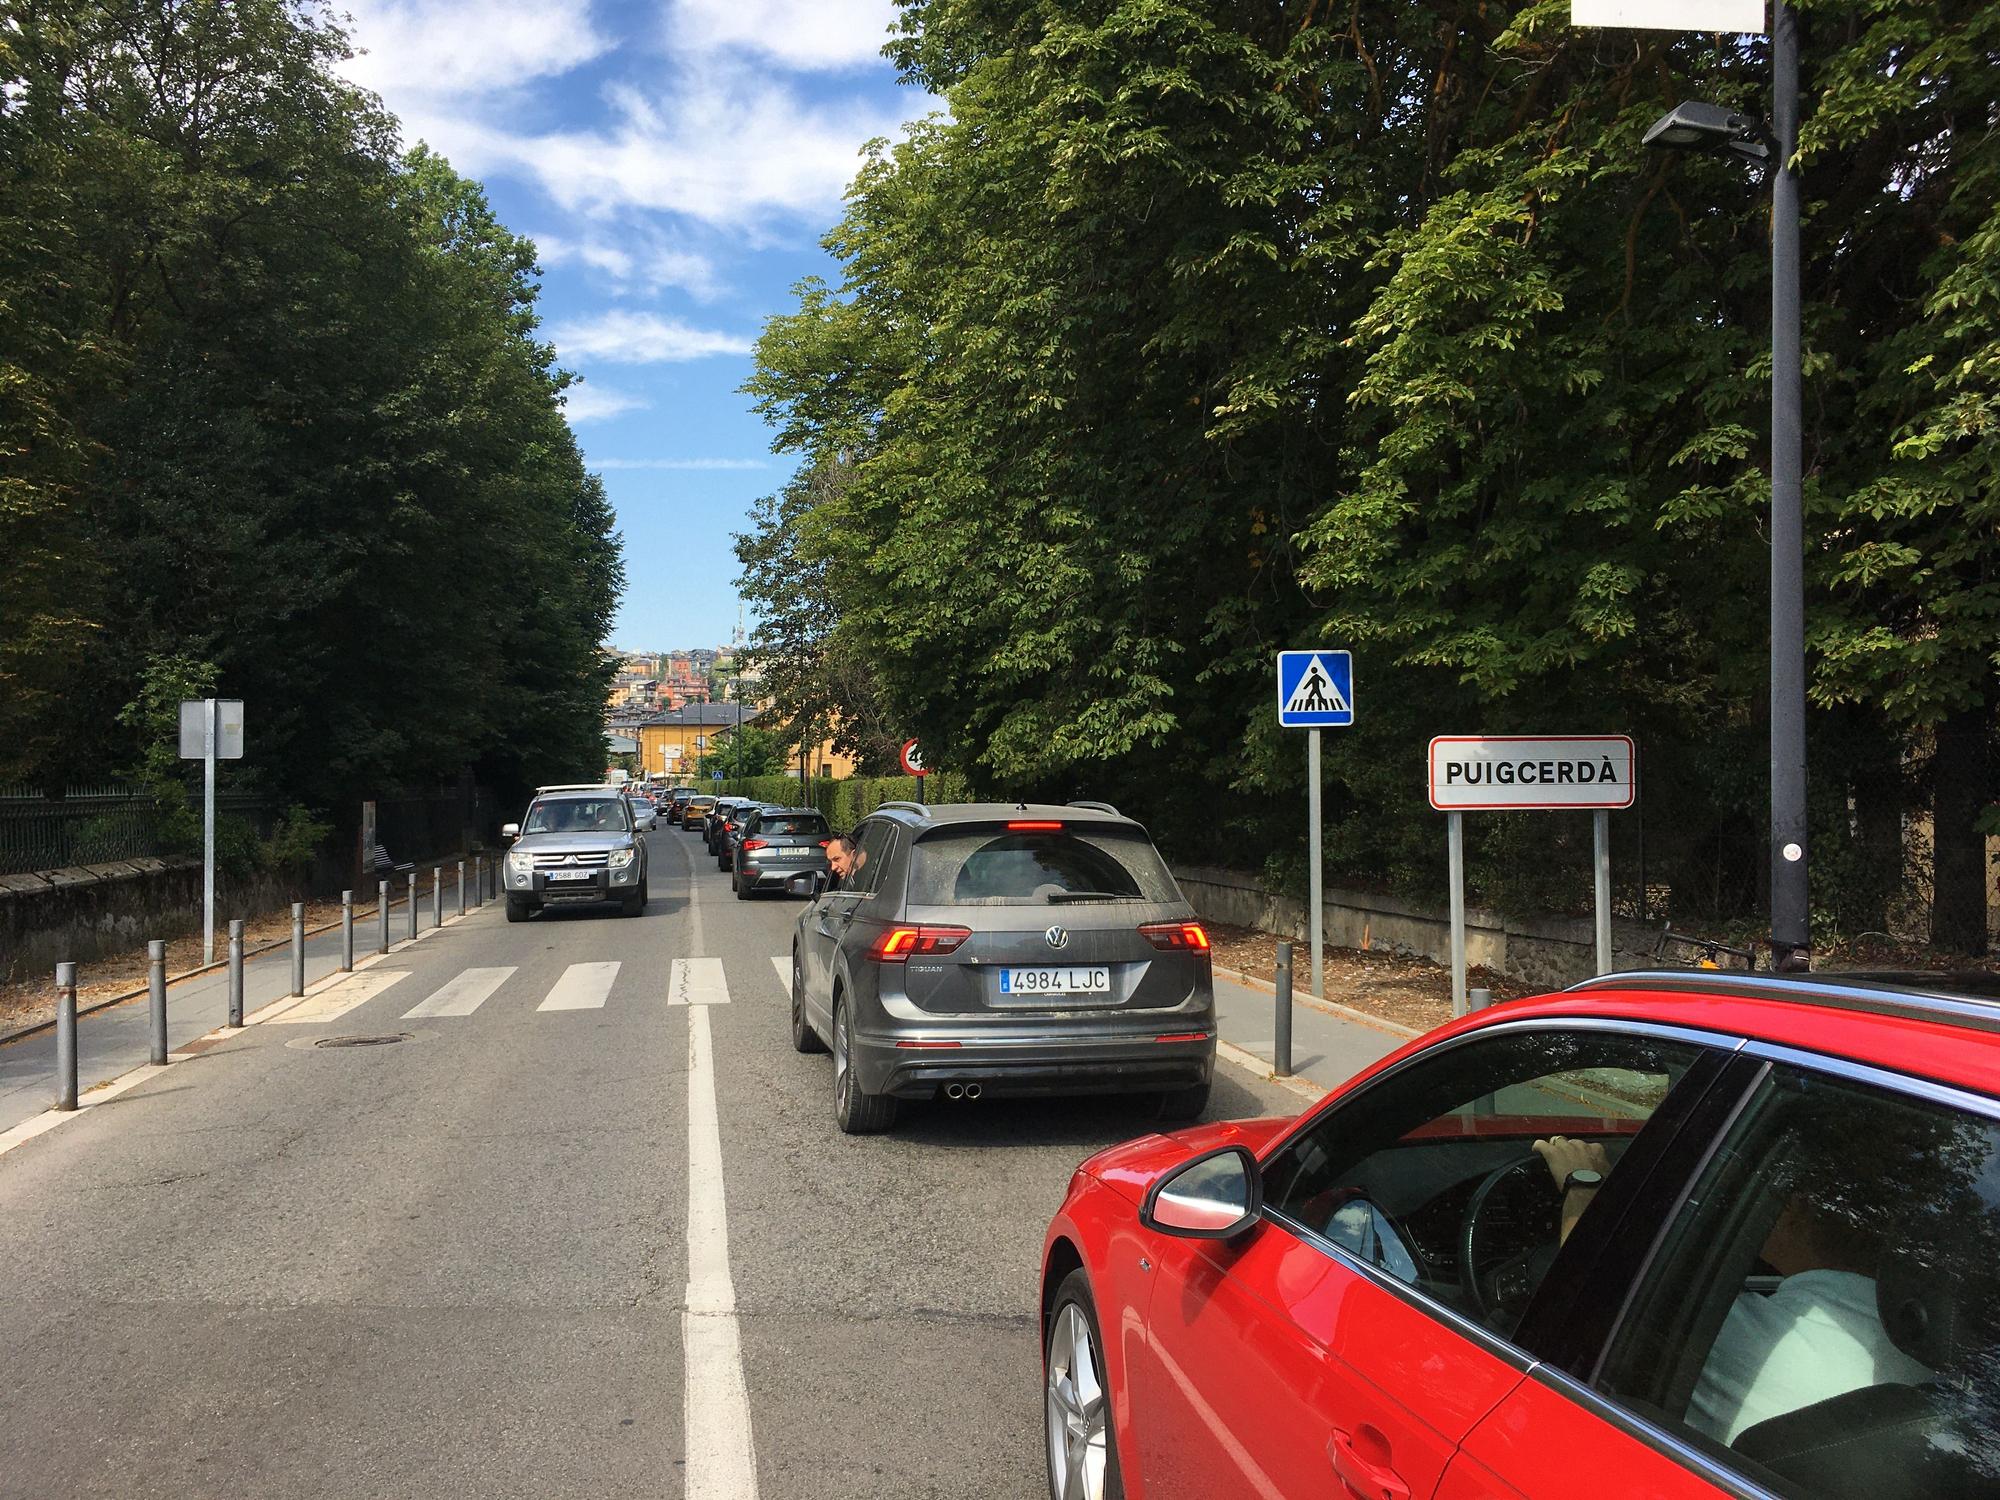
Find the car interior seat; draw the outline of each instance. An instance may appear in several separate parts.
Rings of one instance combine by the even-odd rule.
[[[1740,1434],[1733,1448],[1780,1480],[1787,1494],[1866,1496],[1873,1500],[1951,1497],[1955,1500],[2000,1500],[2000,1446],[1992,1438],[2000,1412],[2000,1349],[1986,1292],[1994,1268],[1927,1244],[1887,1254],[1877,1276],[1877,1304],[1883,1327],[1896,1347],[1939,1375],[1921,1384],[1870,1385],[1762,1422]],[[1980,1225],[1986,1215],[1975,1207],[1970,1222]]]

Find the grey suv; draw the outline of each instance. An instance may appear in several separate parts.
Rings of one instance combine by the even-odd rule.
[[[799,875],[828,875],[827,849],[833,834],[824,814],[813,808],[790,808],[762,805],[751,808],[742,820],[740,833],[733,838],[732,885],[738,898],[748,900],[760,890],[785,890]]]
[[[1207,1105],[1217,1043],[1209,939],[1143,827],[1102,804],[1055,806],[890,803],[858,825],[857,866],[843,889],[822,891],[796,923],[791,960],[791,1030],[798,1052],[832,1051],[836,1122],[847,1134],[880,1131],[892,1124],[902,1099],[1095,1092],[1150,1092],[1166,1119],[1195,1119]]]
[[[514,841],[505,858],[504,879],[507,919],[517,923],[541,908],[617,902],[626,916],[639,916],[647,900],[648,842],[638,833],[629,803],[616,787],[542,788],[533,799],[521,824],[504,825],[502,836]]]

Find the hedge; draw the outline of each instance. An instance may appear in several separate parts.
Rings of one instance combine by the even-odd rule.
[[[823,812],[836,831],[847,831],[886,801],[918,801],[916,777],[835,778],[812,778],[810,803]],[[718,794],[741,796],[786,806],[802,806],[798,776],[774,775],[726,780],[719,785]],[[962,777],[949,773],[934,773],[926,778],[925,799],[933,804],[971,800]]]

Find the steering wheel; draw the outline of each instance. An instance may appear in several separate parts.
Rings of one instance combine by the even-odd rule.
[[[1541,1241],[1504,1257],[1483,1273],[1481,1269],[1491,1228],[1485,1222],[1488,1205],[1501,1185],[1517,1174],[1532,1170],[1547,1178],[1548,1167],[1540,1155],[1530,1151],[1499,1166],[1487,1174],[1472,1194],[1461,1227],[1459,1241],[1459,1265],[1462,1287],[1471,1306],[1481,1321],[1493,1325],[1499,1313],[1518,1313],[1536,1290],[1560,1248],[1557,1240]]]

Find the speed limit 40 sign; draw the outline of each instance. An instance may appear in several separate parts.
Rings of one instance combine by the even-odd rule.
[[[906,774],[920,777],[928,774],[918,740],[911,739],[904,742],[901,748],[901,765]]]

